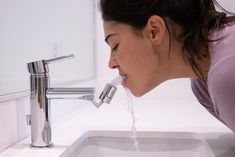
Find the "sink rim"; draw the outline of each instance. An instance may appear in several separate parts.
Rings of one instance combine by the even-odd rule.
[[[215,157],[215,156],[209,145],[200,133],[191,132],[171,131],[136,131],[137,139],[137,140],[143,138],[149,138],[153,139],[155,138],[162,139],[166,139],[166,137],[170,139],[181,139],[198,140],[202,142],[202,143],[208,151],[208,152],[210,155],[210,157]],[[68,157],[71,153],[80,148],[83,146],[82,144],[86,139],[91,138],[131,138],[132,132],[133,131],[113,130],[89,130],[85,132],[78,138],[78,139],[63,152],[59,157]]]

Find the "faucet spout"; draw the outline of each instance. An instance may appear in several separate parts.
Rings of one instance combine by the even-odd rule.
[[[49,88],[46,93],[47,98],[52,99],[76,99],[89,100],[93,100],[94,98],[94,90],[96,90],[92,87],[88,88]]]

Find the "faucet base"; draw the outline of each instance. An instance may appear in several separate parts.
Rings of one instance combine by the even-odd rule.
[[[35,149],[40,148],[38,149],[42,148],[46,148],[44,149],[49,148],[50,148],[54,147],[54,144],[52,142],[51,144],[44,146],[35,146],[31,144],[30,147]]]

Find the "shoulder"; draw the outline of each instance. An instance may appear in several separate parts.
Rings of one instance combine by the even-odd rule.
[[[211,65],[208,76],[208,86],[210,93],[216,93],[214,92],[218,90],[218,94],[222,92],[228,91],[229,92],[228,90],[233,90],[229,88],[234,88],[234,93],[232,94],[235,94],[235,50],[234,48],[234,53],[230,53],[230,54],[215,61],[213,65]]]
[[[218,39],[218,40],[209,44],[209,48],[211,60],[211,63],[208,76],[208,87],[213,84],[217,83],[221,83],[224,85],[229,82],[234,81],[235,81],[235,69],[234,71],[235,65],[235,23],[234,23],[229,25],[227,25],[222,29],[217,32],[214,32],[214,39]]]
[[[211,69],[208,75],[208,90],[210,94],[211,100],[213,103],[216,111],[219,117],[227,126],[235,132],[235,53],[233,53],[218,61]]]
[[[232,53],[232,54],[225,57],[218,61],[210,70],[208,76],[208,82],[207,80],[208,85],[208,89],[212,101],[215,106],[215,108],[218,112],[218,114],[222,120],[226,122],[227,117],[226,119],[225,117],[229,116],[234,115],[232,118],[235,118],[235,68],[235,53]],[[233,122],[234,128],[235,126],[235,119]]]
[[[209,38],[212,40],[216,40],[212,42],[209,42],[209,48],[210,54],[213,61],[213,58],[221,55],[224,56],[228,54],[232,51],[234,51],[235,47],[235,22],[233,23],[227,24],[223,27],[220,29],[216,30],[211,33]]]

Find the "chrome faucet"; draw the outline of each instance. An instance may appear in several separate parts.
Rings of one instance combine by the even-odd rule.
[[[31,62],[27,64],[30,75],[30,115],[27,115],[27,121],[28,125],[31,125],[31,146],[40,148],[47,147],[52,147],[53,145],[51,138],[52,138],[51,127],[51,118],[50,99],[80,99],[90,101],[98,108],[104,103],[110,103],[115,93],[117,88],[111,84],[106,84],[106,85],[99,98],[101,102],[97,103],[94,99],[94,87],[86,88],[51,88],[49,78],[49,71],[48,64],[55,62],[60,61],[67,59],[74,58],[74,55],[67,55],[46,60],[42,60]]]

